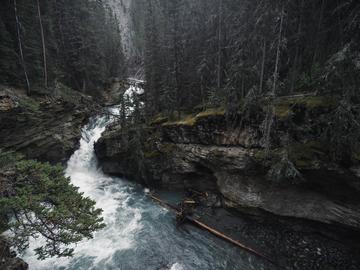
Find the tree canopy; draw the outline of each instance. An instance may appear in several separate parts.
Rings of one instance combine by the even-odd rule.
[[[110,77],[123,77],[126,73],[125,61],[117,19],[108,6],[101,1],[80,0],[76,1],[59,0],[41,1],[5,0],[0,11],[0,55],[1,59],[0,68],[0,83],[15,86],[28,86],[28,91],[47,88],[52,89],[56,82],[60,82],[76,90],[95,95],[101,90]]]
[[[7,152],[0,152],[0,179],[2,190],[0,190],[0,199],[1,231],[9,230],[12,244],[21,252],[29,247],[29,238],[41,237],[46,241],[35,250],[40,259],[56,256],[60,257],[73,255],[73,244],[87,238],[92,238],[95,231],[99,230],[105,226],[101,216],[102,210],[97,208],[94,201],[88,198],[70,183],[70,179],[65,177],[61,166],[53,166],[47,163],[42,163],[32,160],[24,160],[15,154]]]
[[[154,115],[160,112],[171,114],[174,110],[188,110],[196,106],[224,106],[228,108],[237,108],[248,95],[260,97],[274,95],[278,96],[312,92],[337,94],[352,100],[358,95],[359,79],[359,46],[360,6],[358,1],[316,0],[317,1],[289,0],[274,1],[266,0],[202,0],[198,1],[186,0],[134,0],[137,4],[142,3],[144,16],[143,20],[144,28],[137,28],[140,37],[145,30],[144,59],[146,78],[148,113]]]

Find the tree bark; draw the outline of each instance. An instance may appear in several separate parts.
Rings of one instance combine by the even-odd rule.
[[[47,66],[46,49],[44,33],[42,21],[41,11],[40,7],[40,3],[39,0],[37,0],[37,4],[38,14],[40,26],[42,43],[43,55],[44,74],[44,84],[46,89],[48,87],[48,83]]]
[[[295,53],[294,63],[292,68],[290,92],[292,94],[294,91],[295,85],[295,81],[298,74],[298,64],[299,60],[300,42],[301,42],[300,37],[302,29],[303,12],[304,8],[304,0],[301,1],[300,14],[298,27],[297,36],[297,41]]]
[[[29,95],[30,97],[31,91],[30,82],[28,76],[25,62],[24,57],[22,46],[21,34],[20,29],[20,24],[18,16],[17,8],[17,4],[16,0],[13,0],[14,6],[15,17],[16,21],[17,31],[18,42],[21,61],[21,65],[22,65],[26,81],[27,87],[27,95]]]
[[[266,52],[266,40],[264,37],[263,41],[262,60],[261,71],[260,80],[259,93],[260,95],[263,91],[263,87],[264,73],[265,68]]]
[[[222,85],[222,29],[223,11],[223,0],[219,0],[219,10],[218,29],[218,74],[217,83],[218,89],[220,89]]]
[[[279,69],[280,53],[280,50],[282,38],[282,33],[284,17],[284,11],[285,5],[284,3],[282,4],[281,17],[279,33],[279,36],[277,48],[276,61],[275,65],[274,78],[272,94],[274,97],[276,93],[277,82]]]
[[[314,66],[315,62],[316,62],[318,57],[319,41],[320,37],[319,37],[321,30],[324,13],[325,5],[325,1],[327,0],[322,0],[321,5],[320,14],[317,29],[317,33],[315,41],[315,48],[312,63],[312,67]]]

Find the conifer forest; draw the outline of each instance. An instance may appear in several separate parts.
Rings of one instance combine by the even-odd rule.
[[[360,270],[360,2],[355,0],[27,0],[1,0],[0,9],[0,270],[278,270]]]

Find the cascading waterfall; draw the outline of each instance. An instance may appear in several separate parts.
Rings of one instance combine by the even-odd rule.
[[[66,266],[70,269],[89,269],[85,267],[75,266],[78,259],[82,259],[82,265],[86,261],[86,265],[101,265],[110,257],[115,250],[129,249],[132,245],[132,233],[136,230],[140,229],[141,225],[139,222],[141,215],[140,210],[134,207],[128,206],[129,195],[135,187],[118,179],[104,175],[98,165],[93,146],[96,141],[100,138],[107,125],[112,122],[113,117],[106,116],[102,116],[90,120],[89,124],[83,128],[82,137],[80,141],[80,147],[72,156],[68,162],[66,172],[66,176],[70,177],[73,184],[78,187],[84,195],[93,198],[97,203],[97,207],[102,208],[104,220],[107,225],[106,228],[96,234],[94,239],[87,241],[86,240],[77,245],[75,258],[68,259],[60,258],[55,258],[44,261],[37,261],[32,249],[42,244],[41,238],[31,242],[30,250],[26,255],[25,259],[29,264],[31,269],[56,269],[62,266]],[[111,115],[117,114],[118,108],[111,108]],[[118,212],[119,209],[123,210]]]
[[[99,167],[95,154],[93,145],[98,140],[105,129],[114,119],[109,116],[99,116],[92,119],[83,129],[80,147],[72,156],[67,164],[66,175],[70,177],[73,184],[79,187],[81,192],[95,200],[98,206],[104,210],[103,215],[107,227],[96,233],[93,239],[85,240],[77,245],[75,249],[75,256],[71,258],[53,258],[42,261],[38,261],[32,250],[42,244],[41,238],[32,240],[29,249],[23,258],[30,264],[30,270],[90,270],[120,269],[125,270],[187,270],[238,269],[249,270],[272,269],[272,266],[264,266],[263,262],[229,244],[217,239],[198,229],[193,227],[176,228],[172,213],[160,207],[147,198],[141,187],[118,178],[105,175]],[[119,109],[115,107],[110,109],[112,115],[118,113]]]

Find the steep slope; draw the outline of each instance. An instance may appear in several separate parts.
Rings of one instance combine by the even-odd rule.
[[[338,224],[360,230],[360,179],[358,174],[359,166],[359,149],[354,145],[350,148],[344,144],[343,156],[339,159],[332,158],[335,143],[331,144],[322,135],[331,124],[334,110],[338,106],[336,98],[315,96],[303,98],[284,98],[276,101],[275,110],[276,124],[271,132],[272,147],[268,156],[263,133],[263,120],[266,112],[259,108],[250,113],[250,118],[238,113],[237,120],[229,121],[223,109],[210,110],[189,116],[181,120],[172,122],[160,117],[154,121],[152,126],[144,131],[141,155],[135,155],[136,150],[128,139],[133,137],[131,130],[126,134],[117,127],[110,128],[94,147],[106,173],[123,175],[149,185],[169,189],[181,189],[192,188],[222,194],[224,206],[241,210],[242,208],[259,209],[281,216],[306,219],[329,224]]]
[[[96,106],[90,97],[73,92],[55,98],[51,98],[43,96],[33,97],[29,98],[20,90],[3,86],[0,87],[0,149],[16,151],[23,153],[27,158],[54,163],[64,163],[76,148],[81,134],[81,129],[84,123],[88,119],[89,115],[95,112]]]

